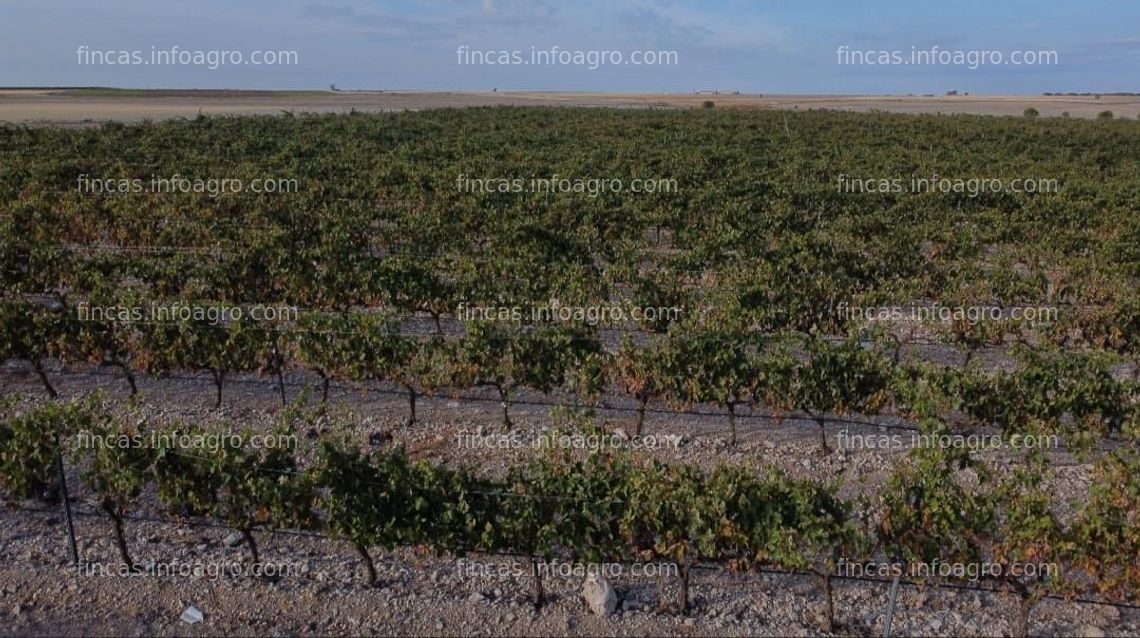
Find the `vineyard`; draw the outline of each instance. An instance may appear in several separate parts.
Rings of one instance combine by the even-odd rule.
[[[252,563],[261,561],[255,532],[309,532],[353,548],[362,566],[361,586],[378,587],[374,552],[410,547],[449,557],[507,554],[530,566],[528,598],[536,608],[546,601],[539,562],[664,563],[675,567],[675,587],[659,584],[659,613],[687,615],[693,569],[795,572],[815,579],[825,605],[816,632],[852,632],[832,594],[833,581],[889,563],[909,574],[922,565],[992,566],[980,579],[951,573],[913,579],[930,586],[982,586],[1016,599],[1015,634],[1029,635],[1038,602],[1051,599],[1129,607],[1140,604],[1140,142],[1137,122],[790,112],[485,108],[385,114],[214,118],[76,129],[0,127],[0,362],[7,362],[0,426],[0,494],[14,510],[59,494],[64,475],[107,520],[122,565],[136,566],[127,530],[138,512],[159,512],[170,521],[209,520],[240,533]],[[981,436],[1011,450],[1012,463],[996,465],[988,451],[938,444],[908,446],[881,481],[865,486],[798,478],[776,464],[698,464],[625,450],[547,450],[497,473],[469,461],[430,462],[395,444],[361,442],[367,428],[336,406],[348,392],[379,390],[401,398],[401,429],[438,428],[421,406],[435,399],[494,404],[497,434],[517,430],[520,404],[566,416],[578,434],[609,435],[599,414],[621,413],[623,441],[652,434],[646,416],[715,415],[726,449],[738,448],[743,428],[760,435],[794,421],[818,440],[813,457],[845,463],[850,424],[900,429],[932,441]],[[1057,180],[1056,192],[845,192],[844,181],[916,176]],[[155,175],[292,181],[295,193],[91,192],[90,184],[150,182]],[[672,179],[677,187],[655,192],[516,192],[467,188],[475,180],[550,178]],[[143,382],[206,378],[215,418],[148,420]],[[278,394],[272,424],[259,429],[226,416],[234,382],[255,380]],[[257,431],[296,439],[296,445],[265,450],[231,443],[192,453],[168,441]],[[60,379],[105,369],[122,378],[118,391],[67,397]],[[1087,477],[1076,496],[1055,489],[1063,459]],[[932,320],[900,321],[880,309],[923,309]],[[1025,440],[1056,441],[1054,448],[1017,447]],[[1015,566],[1051,565],[1045,573],[1022,574]],[[41,390],[12,380],[26,370]],[[82,437],[125,445],[81,445]]]

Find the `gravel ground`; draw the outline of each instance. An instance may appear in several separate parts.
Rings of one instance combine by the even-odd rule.
[[[57,507],[39,511],[7,509],[0,521],[0,635],[678,635],[820,635],[823,598],[814,580],[800,576],[699,570],[694,576],[689,614],[681,616],[656,611],[658,577],[627,573],[611,580],[620,600],[617,614],[604,619],[591,613],[580,598],[581,574],[544,579],[549,602],[537,615],[527,600],[531,577],[509,557],[467,557],[423,555],[412,548],[375,556],[381,584],[368,588],[358,556],[345,544],[290,534],[258,535],[264,562],[289,569],[283,577],[150,575],[131,577],[96,573],[118,564],[108,520],[93,513],[91,499],[80,490],[74,494],[79,552],[88,572],[69,566],[62,516]],[[645,434],[681,441],[634,452],[710,468],[724,461],[758,467],[773,463],[798,477],[841,481],[846,496],[856,496],[881,481],[904,450],[856,450],[824,456],[819,454],[816,429],[805,421],[741,419],[739,445],[728,447],[725,417],[652,413],[647,416]],[[406,401],[402,395],[343,390],[332,392],[333,411],[357,416],[361,443],[403,444],[413,456],[451,465],[466,465],[492,477],[539,449],[529,445],[560,419],[543,406],[521,405],[511,408],[520,443],[511,448],[458,446],[458,435],[501,432],[497,402],[460,402],[446,396],[421,399],[418,425],[405,429]],[[966,590],[943,590],[902,586],[893,623],[894,635],[1010,635],[1016,603],[1011,596]],[[212,384],[205,379],[139,380],[147,411],[153,419],[180,418],[211,422],[221,417],[257,425],[267,423],[280,404],[275,385],[251,378],[227,382],[222,410],[213,410]],[[158,569],[158,561],[209,568],[247,564],[247,552],[228,529],[132,520],[127,526],[128,540],[138,562]],[[1035,609],[1031,625],[1033,635],[1140,635],[1138,611],[1047,599]],[[843,580],[836,585],[837,635],[882,635],[889,585]],[[64,397],[103,387],[118,405],[126,395],[124,382],[108,370],[52,376]],[[1088,467],[1059,452],[1055,491],[1066,500],[1078,500],[1088,484]],[[17,363],[0,369],[0,391],[36,395],[39,383]],[[608,430],[632,432],[634,413],[602,409],[598,419]],[[192,625],[178,619],[189,604],[203,611],[204,622]],[[288,380],[290,397],[314,381],[297,375]],[[851,433],[894,433],[879,426],[849,426]],[[136,514],[146,519],[160,513],[145,502]],[[987,454],[997,467],[1009,461],[996,452]],[[543,397],[522,395],[524,401],[550,401]],[[830,427],[833,447],[841,426]],[[628,405],[619,397],[609,398],[614,405]]]
[[[117,576],[80,572],[68,565],[61,516],[52,513],[10,512],[4,519],[4,542],[0,549],[0,635],[510,635],[654,635],[795,636],[818,635],[823,599],[813,580],[794,576],[698,572],[693,581],[692,610],[685,617],[656,612],[656,578],[630,576],[612,580],[622,602],[616,615],[602,619],[588,612],[579,596],[581,578],[546,578],[548,604],[537,614],[526,598],[530,578],[466,570],[455,558],[422,556],[409,549],[376,556],[380,582],[376,589],[365,586],[359,562],[346,546],[319,539],[262,535],[263,559],[294,571],[274,581],[253,577]],[[1009,635],[1015,606],[1011,597],[971,591],[950,591],[902,587],[893,623],[896,635]],[[129,539],[141,564],[168,561],[206,566],[240,563],[246,559],[244,547],[229,547],[227,530],[144,523],[129,524]],[[1140,635],[1140,614],[1108,607],[1048,600],[1035,609],[1033,634],[1054,636]],[[838,635],[882,635],[889,586],[844,581],[836,586]],[[108,523],[102,518],[81,516],[76,521],[83,561],[112,567],[116,560]],[[194,626],[178,619],[189,604],[201,609],[206,620]],[[469,559],[478,565],[512,568],[511,558]]]

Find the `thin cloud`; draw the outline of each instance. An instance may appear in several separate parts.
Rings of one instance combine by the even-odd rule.
[[[732,15],[720,15],[705,11],[695,11],[671,0],[651,0],[622,13],[621,22],[630,33],[658,46],[687,47],[714,53],[740,53],[764,50],[787,50],[790,37],[790,29],[771,22],[760,16]]]

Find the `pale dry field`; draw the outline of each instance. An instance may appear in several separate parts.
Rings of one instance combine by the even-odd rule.
[[[992,96],[866,96],[694,94],[661,94],[550,92],[428,92],[378,91],[367,92],[295,91],[68,91],[33,89],[1,89],[0,94],[0,123],[73,125],[113,120],[126,121],[217,115],[278,114],[284,112],[342,113],[351,111],[374,112],[496,105],[533,106],[571,106],[636,108],[699,108],[709,99],[719,108],[800,109],[831,109],[864,112],[876,110],[904,113],[957,113],[1018,116],[1032,106],[1044,117],[1057,117],[1067,112],[1073,117],[1091,118],[1108,109],[1121,118],[1140,118],[1140,96]]]

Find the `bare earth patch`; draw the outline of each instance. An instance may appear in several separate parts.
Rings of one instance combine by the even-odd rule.
[[[1058,117],[1067,111],[1073,117],[1091,118],[1108,109],[1117,117],[1140,118],[1140,96],[974,96],[870,96],[693,94],[663,94],[501,91],[493,92],[318,91],[241,91],[1,89],[0,94],[0,122],[78,125],[106,121],[137,121],[145,119],[187,118],[199,115],[239,115],[313,112],[320,113],[376,112],[499,105],[640,108],[701,108],[705,101],[712,101],[717,108],[798,109],[827,109],[867,112],[877,110],[902,113],[953,113],[1019,116],[1028,108],[1036,108],[1042,117]]]

